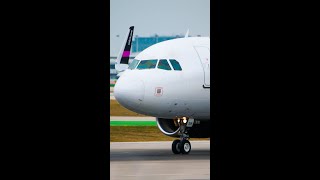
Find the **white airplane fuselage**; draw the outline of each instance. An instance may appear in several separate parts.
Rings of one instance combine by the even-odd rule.
[[[170,119],[180,117],[185,117],[206,120],[210,120],[210,41],[209,37],[190,37],[188,38],[181,38],[162,42],[149,47],[136,56],[135,59],[142,60],[157,59],[159,64],[159,59],[174,59],[178,61],[182,69],[181,71],[173,70],[165,70],[156,68],[152,69],[126,69],[119,78],[114,88],[114,96],[120,104],[128,109],[141,114],[162,118],[166,118]]]

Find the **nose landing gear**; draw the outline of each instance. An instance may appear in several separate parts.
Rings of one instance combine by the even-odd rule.
[[[191,143],[187,140],[185,139],[181,141],[177,139],[178,140],[174,140],[172,144],[172,152],[175,154],[188,154],[191,150]]]
[[[188,139],[189,139],[189,135],[186,133],[188,133],[187,129],[193,125],[193,119],[189,119],[189,121],[184,117],[183,121],[179,121],[181,120],[179,118],[177,122],[176,122],[180,127],[179,126],[180,139],[177,139],[173,141],[172,146],[172,152],[175,154],[189,154],[189,153],[191,150],[191,144]]]

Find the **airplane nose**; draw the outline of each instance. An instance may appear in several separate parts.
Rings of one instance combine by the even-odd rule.
[[[144,85],[143,81],[137,78],[133,78],[128,76],[124,77],[120,77],[116,83],[114,89],[114,95],[116,99],[120,104],[128,109],[135,111],[137,107],[142,104],[144,97]]]

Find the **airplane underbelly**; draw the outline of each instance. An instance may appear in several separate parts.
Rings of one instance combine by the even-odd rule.
[[[193,117],[196,118],[205,119],[209,119],[210,117],[210,99],[193,99],[192,102],[192,107],[194,112]]]
[[[143,109],[144,113],[144,114],[153,116],[157,117],[168,118],[173,118],[179,116],[190,116],[194,113],[191,108],[191,106],[186,102],[188,101],[177,99],[172,99],[164,98],[162,99],[157,99],[157,101],[153,100],[148,100],[151,102],[144,102],[144,104],[139,108]]]
[[[170,110],[170,114],[174,116],[190,116],[194,113],[193,112],[190,105],[189,105],[187,101],[179,99],[173,99],[171,103],[169,108]]]
[[[188,117],[198,118],[205,119],[209,119],[210,115],[210,104],[208,100],[201,99],[199,100],[190,100],[172,99],[168,99],[165,103],[165,101],[161,103],[160,102],[151,107],[144,107],[145,110],[148,110],[148,113],[153,116],[164,118],[172,118],[185,116]]]

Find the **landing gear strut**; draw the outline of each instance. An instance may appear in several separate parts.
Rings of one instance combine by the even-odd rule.
[[[177,139],[173,141],[172,146],[172,152],[175,154],[188,154],[191,150],[191,144],[188,139],[189,139],[188,131],[187,130],[191,123],[191,127],[193,124],[193,120],[192,118],[192,122],[187,124],[187,121],[185,117],[183,121],[179,119],[178,119],[177,123],[179,126],[180,139]]]

